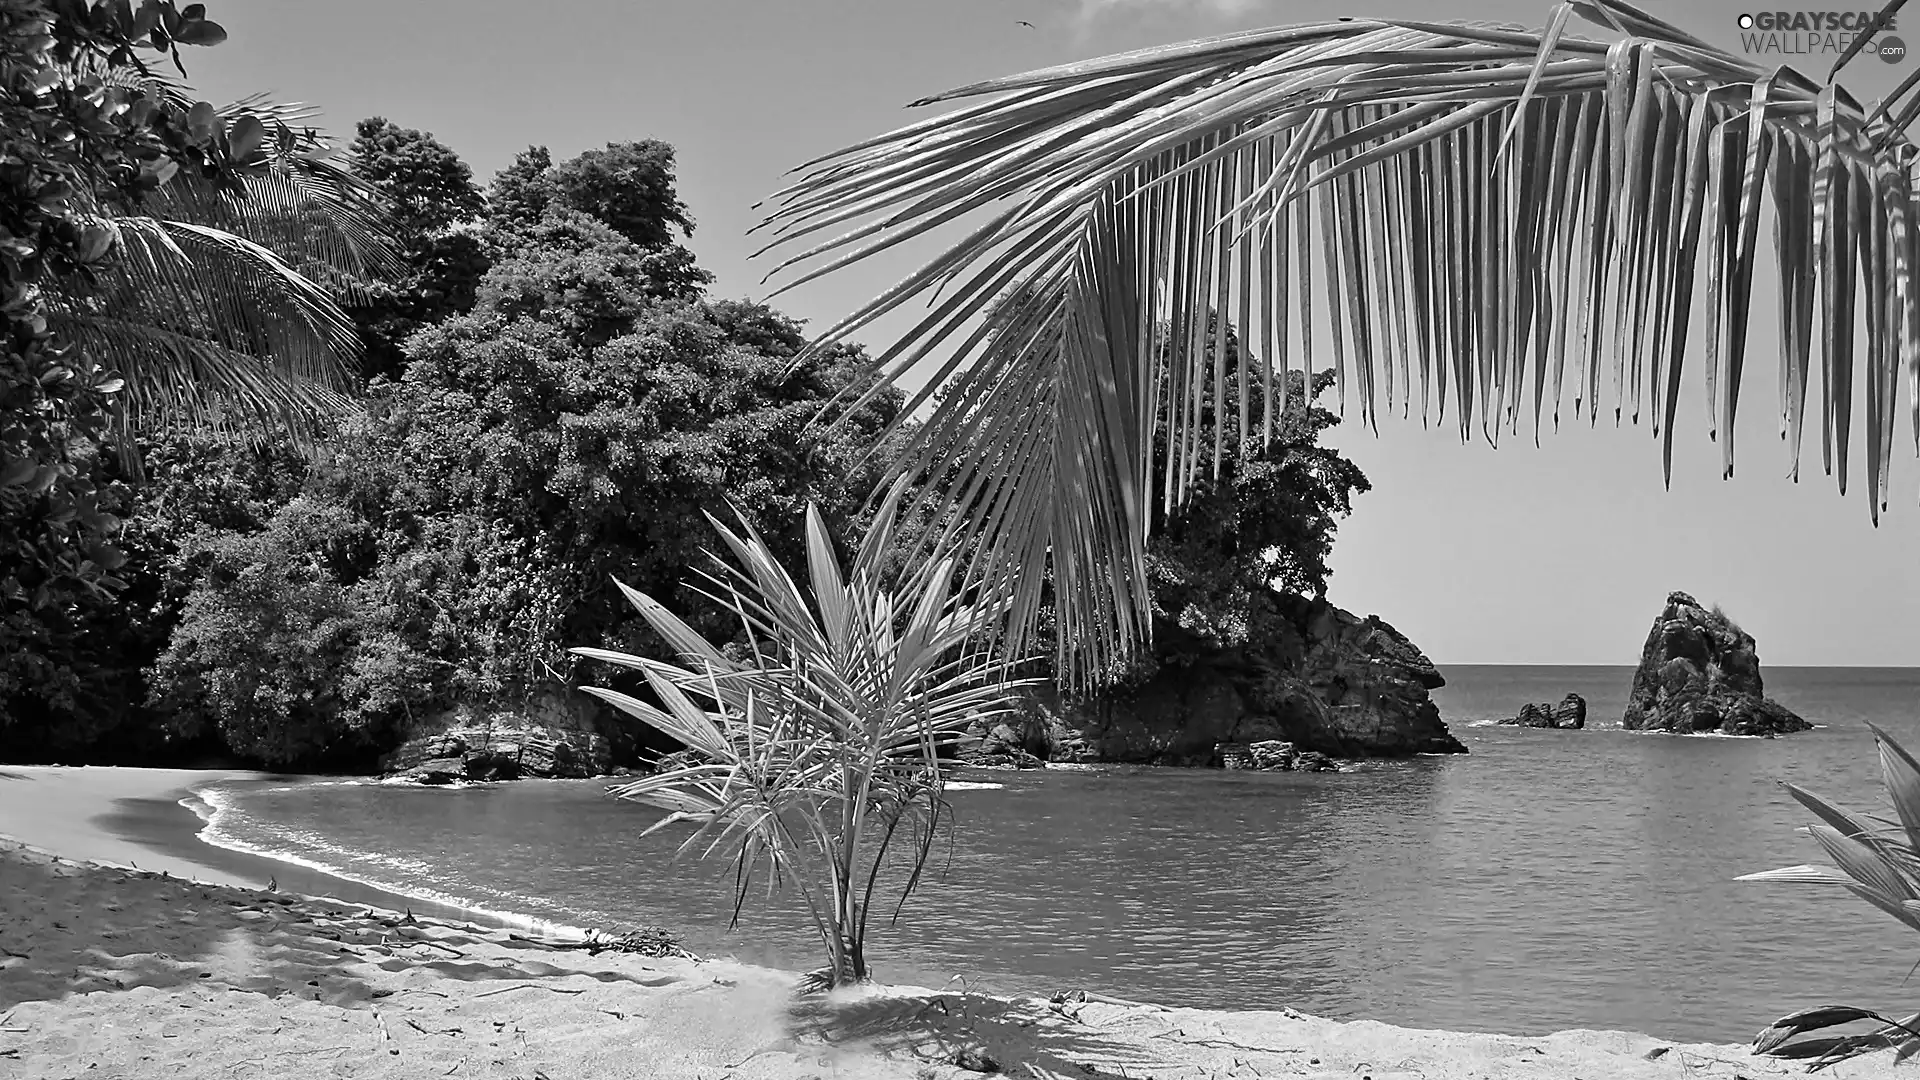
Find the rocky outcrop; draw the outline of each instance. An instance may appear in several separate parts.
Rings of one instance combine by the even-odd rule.
[[[1576,730],[1584,728],[1587,714],[1587,706],[1584,698],[1575,693],[1569,693],[1556,705],[1531,703],[1524,705],[1516,717],[1497,721],[1498,725],[1538,728]]]
[[[537,697],[522,710],[486,712],[463,707],[424,720],[409,740],[382,759],[382,771],[428,784],[525,778],[581,778],[607,774],[614,764],[614,740],[596,724],[597,710],[590,700],[574,702],[565,691],[557,691]]]
[[[1810,729],[1813,725],[1766,697],[1753,638],[1716,609],[1708,611],[1686,593],[1671,592],[1646,641],[1622,724],[1628,730],[1770,736]]]
[[[1147,676],[1089,698],[1072,699],[1050,690],[1027,695],[1019,711],[978,727],[960,753],[963,759],[1004,747],[1052,762],[1116,762],[1204,767],[1222,763],[1220,747],[1279,742],[1333,758],[1407,757],[1425,753],[1464,753],[1467,749],[1449,733],[1428,692],[1445,684],[1437,669],[1409,640],[1376,616],[1361,618],[1324,602],[1274,594],[1275,613],[1256,640],[1236,648],[1215,648],[1167,623],[1156,628],[1158,651],[1165,659]]]
[[[1326,755],[1311,751],[1303,751],[1291,743],[1278,740],[1267,740],[1249,744],[1221,743],[1215,748],[1222,767],[1231,770],[1272,771],[1338,771],[1338,764]]]

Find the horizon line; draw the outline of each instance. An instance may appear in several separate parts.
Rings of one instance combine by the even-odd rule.
[[[1438,661],[1430,661],[1437,667],[1613,667],[1638,668],[1638,662],[1603,663],[1587,662],[1546,662]],[[1762,662],[1761,668],[1792,668],[1846,670],[1920,670],[1920,664],[1842,664],[1766,663]]]

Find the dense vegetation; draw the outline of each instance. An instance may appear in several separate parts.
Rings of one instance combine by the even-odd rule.
[[[656,653],[662,644],[616,589],[615,579],[658,598],[717,641],[738,631],[727,612],[697,596],[683,580],[712,538],[701,512],[733,505],[789,565],[803,555],[803,507],[816,503],[834,534],[857,535],[889,454],[867,454],[897,420],[901,397],[883,392],[838,426],[810,423],[866,370],[860,348],[846,344],[794,364],[805,340],[799,324],[765,305],[717,299],[686,243],[695,223],[675,184],[673,148],[656,141],[614,143],[556,162],[543,146],[526,149],[483,190],[459,155],[429,134],[376,117],[360,122],[344,163],[383,202],[393,260],[320,276],[362,347],[353,403],[315,430],[265,423],[154,423],[132,428],[119,454],[103,440],[116,356],[73,347],[65,355],[77,378],[2,400],[9,438],[39,438],[58,468],[1,480],[0,529],[41,528],[40,539],[0,538],[86,572],[18,576],[0,602],[0,743],[11,760],[136,760],[217,754],[282,767],[363,769],[423,721],[459,706],[512,710],[541,702],[590,711],[569,647]],[[1323,590],[1333,522],[1364,477],[1314,441],[1332,415],[1308,407],[1296,379],[1293,409],[1271,449],[1225,475],[1163,529],[1153,557],[1170,618],[1234,640],[1270,579],[1300,592]],[[87,182],[118,173],[104,156]]]

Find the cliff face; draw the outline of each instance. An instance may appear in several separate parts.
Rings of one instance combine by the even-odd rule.
[[[1635,675],[1622,726],[1630,730],[1654,730],[1682,733],[1718,732],[1733,735],[1772,735],[1810,729],[1813,725],[1765,696],[1754,639],[1719,612],[1705,609],[1687,593],[1671,592],[1648,637]]]
[[[1189,766],[1222,765],[1222,748],[1277,740],[1336,758],[1405,757],[1423,753],[1464,753],[1467,749],[1449,733],[1428,693],[1445,682],[1433,665],[1409,640],[1377,617],[1361,618],[1324,602],[1276,595],[1280,617],[1261,639],[1236,648],[1211,648],[1167,625],[1157,630],[1163,652],[1176,656],[1139,684],[1077,701],[1052,693],[1034,694],[1023,713],[976,732],[979,741],[967,756],[985,760],[1016,759],[1022,753],[1053,761],[1134,763]]]

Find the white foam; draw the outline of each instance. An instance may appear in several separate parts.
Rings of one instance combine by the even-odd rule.
[[[1698,732],[1677,732],[1653,729],[1634,730],[1621,728],[1629,734],[1651,736],[1664,736],[1678,738],[1701,738],[1743,740],[1750,739],[1762,741],[1770,737],[1765,735],[1746,735],[1732,734],[1718,731]]]
[[[339,880],[487,918],[522,929],[548,935],[584,939],[592,932],[588,928],[489,906],[471,898],[411,884],[401,884],[349,872],[341,867],[296,853],[244,840],[225,829],[226,820],[235,812],[231,793],[215,787],[195,789],[178,804],[193,811],[204,823],[196,838],[212,846],[306,868]],[[349,849],[302,831],[269,824],[265,826],[327,854],[432,874],[434,868],[421,861]],[[503,899],[541,903],[540,899],[501,893]]]
[[[948,781],[943,785],[946,790],[997,790],[1004,789],[1005,785],[1000,783],[965,781]]]

